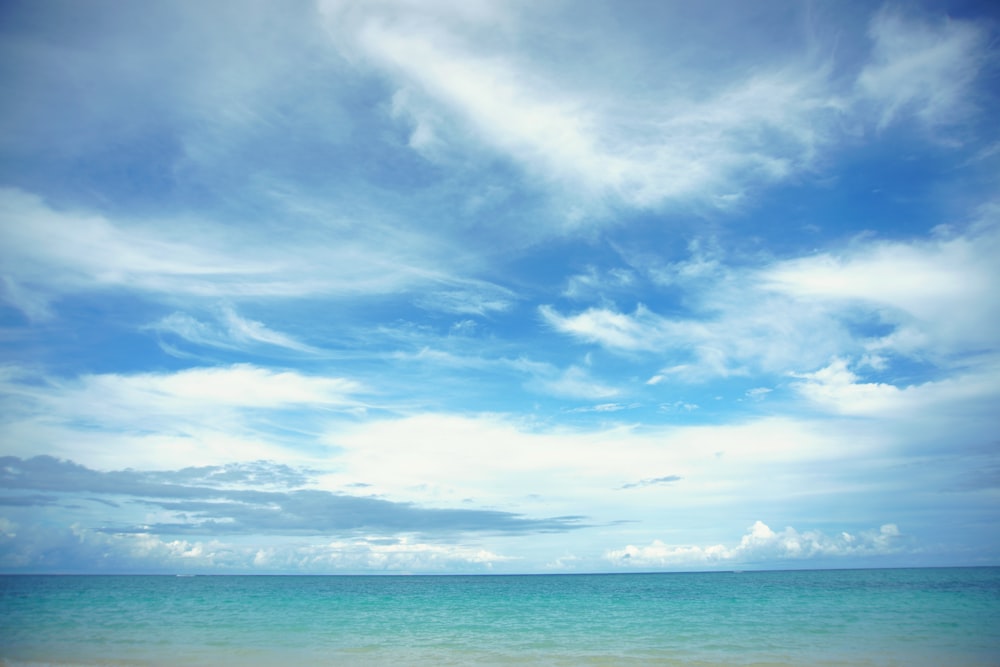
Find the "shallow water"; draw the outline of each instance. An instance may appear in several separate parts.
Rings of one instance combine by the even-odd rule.
[[[521,576],[199,576],[0,576],[0,656],[7,665],[132,665],[136,666],[241,664],[253,667],[308,665],[708,665],[1000,665],[1000,568],[807,571],[724,573]]]

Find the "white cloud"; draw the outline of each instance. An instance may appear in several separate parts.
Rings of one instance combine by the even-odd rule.
[[[545,394],[569,398],[587,399],[594,400],[612,398],[622,393],[619,389],[602,383],[594,379],[587,370],[578,366],[570,366],[558,374],[546,373],[536,376],[527,382],[527,387]]]
[[[656,315],[640,303],[633,314],[629,315],[606,308],[591,308],[575,315],[563,316],[550,306],[540,306],[539,311],[546,322],[557,331],[568,334],[587,342],[596,343],[612,349],[627,351],[649,351],[662,349],[673,343],[683,345],[691,338],[689,331],[693,329],[707,330],[706,326],[697,322],[677,323]]]
[[[658,409],[662,412],[675,412],[677,411],[692,412],[699,409],[699,405],[683,401],[676,401],[672,403],[663,403],[658,406]]]
[[[125,464],[140,467],[169,467],[230,462],[235,457],[246,460],[296,457],[295,447],[307,445],[310,430],[318,428],[317,422],[336,414],[363,411],[366,407],[356,396],[365,389],[350,379],[307,375],[292,371],[277,371],[244,364],[225,367],[193,368],[173,373],[91,374],[72,380],[47,379],[42,383],[26,379],[32,376],[9,371],[0,383],[5,418],[0,426],[11,453],[45,453],[68,458],[99,468]],[[281,417],[290,421],[282,427],[273,421],[284,410],[295,414]]]
[[[450,327],[447,341],[435,337],[432,343],[445,345],[456,351],[437,349],[424,345],[415,352],[394,352],[392,359],[423,366],[421,372],[453,372],[480,371],[483,383],[489,373],[491,381],[505,382],[508,377],[520,382],[520,387],[533,393],[567,399],[606,400],[626,393],[626,388],[603,378],[586,359],[579,363],[562,367],[552,363],[534,360],[525,356],[514,358],[486,355],[494,345],[506,352],[505,347],[493,338],[487,339],[473,328],[470,322],[464,321]],[[429,336],[418,334],[414,336],[414,347],[422,344]],[[610,367],[607,372],[612,375],[615,369]]]
[[[986,28],[961,20],[934,23],[883,10],[869,24],[873,53],[857,47],[873,10],[829,10],[807,35],[813,8],[732,5],[722,13],[691,3],[553,3],[433,0],[320,0],[286,11],[252,0],[200,10],[157,1],[144,8],[80,13],[81,25],[25,9],[37,30],[8,41],[10,103],[0,111],[2,141],[20,189],[0,189],[0,296],[35,322],[25,326],[14,316],[2,334],[17,366],[0,369],[0,438],[8,454],[65,456],[99,469],[153,469],[257,459],[282,460],[324,471],[323,485],[452,509],[475,503],[513,513],[582,515],[605,546],[632,543],[636,560],[817,553],[894,540],[893,531],[830,538],[757,524],[738,545],[722,534],[772,515],[799,526],[833,512],[870,526],[885,516],[931,533],[931,504],[980,512],[987,491],[1000,388],[1000,231],[995,210],[984,209],[982,222],[916,239],[887,196],[850,209],[897,240],[862,236],[843,248],[778,258],[806,237],[778,229],[806,227],[816,183],[856,186],[913,127],[937,130],[972,116],[978,75],[991,67]],[[502,561],[505,548],[372,540],[253,546],[145,537],[127,543],[174,561],[409,568]],[[942,169],[918,169],[916,184],[959,206],[982,190],[997,143],[989,136],[974,163],[936,146]],[[187,356],[197,345],[227,359],[274,356],[314,367],[285,370],[246,364],[176,370],[177,358],[143,355],[136,328],[155,319],[142,333]],[[713,241],[692,241],[686,261],[667,261],[682,230],[724,227],[732,209],[755,207],[757,192],[776,182],[788,185]],[[31,511],[9,517],[18,537],[42,523]],[[585,548],[552,540],[539,563]],[[675,534],[702,546],[640,545]],[[866,136],[856,128],[898,128],[901,133]],[[573,224],[605,224],[601,234],[570,230]],[[789,219],[763,219],[780,208]]]
[[[632,76],[615,77],[621,84],[611,89],[588,84],[575,59],[571,65],[531,46],[525,37],[544,16],[545,9],[505,5],[475,12],[442,12],[438,5],[409,5],[328,1],[321,5],[336,46],[353,61],[367,63],[388,74],[398,88],[393,100],[393,112],[412,121],[410,146],[433,159],[446,159],[475,145],[511,157],[533,177],[592,206],[607,197],[638,207],[656,206],[671,199],[700,200],[714,206],[730,206],[747,186],[780,180],[809,163],[842,103],[827,90],[826,68],[813,63],[797,68],[763,67],[750,76],[714,76],[712,93],[704,80],[690,81],[684,69],[637,84]],[[576,28],[563,17],[561,30],[564,38]],[[590,47],[613,49],[614,39],[605,35],[603,45]],[[663,68],[672,68],[670,59],[660,59]]]
[[[262,343],[304,352],[317,352],[316,348],[304,344],[285,334],[272,330],[260,322],[243,318],[231,307],[222,307],[222,318],[230,335],[238,343]]]
[[[296,233],[274,237],[265,229],[241,225],[238,235],[228,233],[226,224],[208,224],[189,219],[130,221],[116,220],[90,212],[56,209],[35,195],[9,188],[0,188],[0,258],[3,264],[4,299],[33,317],[45,317],[52,299],[67,294],[113,289],[145,292],[165,300],[181,296],[198,298],[287,297],[370,294],[413,290],[423,286],[457,283],[447,272],[446,249],[431,238],[375,220],[344,221],[341,229],[328,221],[321,225],[305,219]],[[230,318],[230,333],[250,337],[275,337],[252,324]]]
[[[389,572],[482,571],[515,559],[476,545],[420,542],[406,535],[391,537],[375,536],[344,540],[324,541],[313,539],[283,540],[269,537],[262,546],[259,539],[230,542],[221,539],[201,540],[177,539],[144,533],[118,533],[96,530],[75,524],[63,533],[55,529],[35,529],[17,544],[17,549],[5,550],[0,556],[0,567],[15,568],[29,566],[47,554],[46,560],[62,571],[225,572]],[[66,549],[65,542],[72,542],[72,549]]]
[[[598,272],[594,267],[589,267],[585,273],[574,275],[569,278],[562,295],[572,299],[589,300],[608,291],[620,291],[630,288],[635,282],[635,276],[631,271],[620,268],[612,269],[603,273]]]
[[[197,345],[234,349],[242,349],[250,345],[270,345],[300,352],[315,354],[322,350],[306,344],[286,334],[270,329],[263,323],[240,316],[232,306],[224,305],[219,310],[218,315],[219,327],[200,321],[184,313],[176,312],[144,328],[164,333],[170,333]]]
[[[2,434],[12,453],[47,453],[72,458],[98,469],[119,469],[124,466],[161,470],[238,460],[283,460],[324,472],[313,483],[332,492],[358,489],[378,498],[445,508],[468,507],[466,503],[533,516],[585,515],[584,523],[631,521],[630,535],[656,536],[668,507],[674,528],[703,531],[705,516],[721,513],[744,520],[792,508],[804,517],[834,498],[857,517],[877,517],[885,490],[929,489],[925,473],[918,470],[908,476],[870,474],[909,463],[913,452],[932,452],[946,442],[953,455],[956,441],[910,417],[878,422],[877,428],[854,420],[787,418],[752,419],[741,423],[683,426],[604,423],[600,428],[573,428],[511,415],[426,413],[400,417],[370,417],[362,421],[322,419],[326,410],[337,410],[343,387],[299,377],[276,378],[266,373],[233,373],[232,384],[278,387],[274,398],[233,393],[196,374],[171,383],[162,378],[136,378],[114,391],[103,390],[115,377],[96,384],[87,379],[92,396],[54,386],[55,396],[45,401],[19,385],[20,395],[10,395],[13,381],[7,378]],[[626,494],[619,490],[624,484],[670,478],[673,483],[649,483]],[[180,400],[196,383],[207,385],[191,399]],[[272,419],[282,419],[286,427],[276,432],[267,428]],[[948,423],[944,427],[964,443],[968,439]],[[982,429],[982,413],[974,418],[973,430]],[[938,486],[949,481],[948,475],[930,480]],[[826,554],[820,546],[802,547]],[[303,433],[289,434],[289,424]]]
[[[752,284],[736,284],[727,279],[709,284],[698,296],[706,300],[687,316],[669,318],[660,316],[640,303],[631,315],[605,307],[595,307],[573,315],[562,315],[550,306],[540,306],[540,314],[553,329],[584,342],[596,344],[617,352],[654,357],[666,364],[646,382],[654,386],[668,377],[690,380],[745,375],[753,371],[781,372],[800,367],[812,367],[828,359],[849,342],[843,327],[822,308],[801,305],[754,290]]]
[[[817,558],[884,555],[899,552],[904,546],[903,536],[895,524],[883,524],[878,530],[854,534],[844,532],[832,537],[818,531],[800,532],[790,526],[777,533],[758,519],[736,545],[731,547],[720,544],[707,546],[689,545],[672,545],[656,540],[647,546],[629,545],[622,549],[608,551],[604,557],[614,565],[632,567],[664,567],[738,565],[758,562],[798,560]]]
[[[596,405],[585,407],[573,408],[571,412],[585,413],[589,412],[604,413],[611,413],[633,408],[638,406],[637,404],[627,405],[619,403],[602,403]]]
[[[22,312],[32,321],[39,321],[50,320],[53,316],[53,312],[50,306],[48,295],[20,284],[10,275],[5,275],[0,278],[0,300],[16,308]]]
[[[857,83],[861,95],[874,101],[882,108],[878,128],[884,128],[904,114],[911,113],[929,126],[946,125],[963,120],[974,107],[972,85],[985,61],[984,52],[988,38],[988,32],[973,22],[952,18],[932,22],[904,16],[898,11],[883,9],[872,20],[869,33],[874,43],[873,60],[859,75]]]
[[[593,519],[652,518],[659,509],[621,497],[613,491],[626,482],[650,477],[651,472],[667,471],[684,478],[683,487],[672,500],[673,508],[718,507],[750,493],[758,507],[793,492],[810,494],[830,487],[833,469],[819,462],[841,460],[852,455],[877,456],[892,442],[892,435],[856,434],[823,422],[787,419],[762,419],[739,424],[676,427],[610,423],[597,428],[568,428],[535,423],[503,415],[463,415],[426,413],[403,418],[374,420],[330,431],[323,442],[336,448],[325,467],[337,466],[326,481],[338,488],[359,480],[371,485],[370,490],[390,498],[439,504],[456,503],[470,497],[480,504],[500,503],[499,507],[533,511],[562,514],[598,513]],[[794,468],[794,477],[777,473]],[[722,460],[714,453],[724,451]]]
[[[1000,230],[993,207],[984,207],[983,217],[962,233],[939,230],[925,240],[893,241],[861,237],[839,253],[821,253],[756,267],[733,268],[693,247],[693,260],[662,266],[639,259],[635,263],[657,283],[682,286],[686,291],[686,311],[671,317],[662,316],[640,303],[631,314],[605,304],[567,315],[546,304],[538,310],[551,329],[584,343],[595,344],[617,352],[659,359],[663,365],[646,383],[653,386],[666,378],[699,379],[765,372],[782,374],[808,372],[826,365],[834,357],[865,359],[865,364],[880,371],[890,369],[894,355],[925,361],[945,367],[962,363],[965,356],[989,354],[1000,334],[1000,263]]]
[[[757,387],[746,391],[745,395],[748,399],[759,401],[763,399],[774,390],[772,388],[764,387]]]
[[[629,261],[640,267],[653,283],[662,286],[678,286],[689,289],[696,286],[701,282],[715,282],[726,276],[726,268],[724,264],[724,254],[715,241],[708,242],[695,238],[688,242],[687,248],[689,255],[686,259],[664,264],[657,259],[651,259],[641,255],[629,257]]]
[[[831,410],[845,414],[884,414],[888,408],[897,411],[904,391],[891,384],[858,382],[859,377],[849,370],[846,360],[837,359],[828,366],[815,372],[801,375],[805,382],[798,383],[796,387],[803,396]]]
[[[194,368],[173,373],[124,375],[112,374],[83,376],[78,384],[65,384],[66,399],[74,404],[79,400],[98,396],[127,410],[140,406],[150,408],[160,404],[160,410],[169,410],[172,404],[184,410],[197,406],[213,409],[232,407],[239,408],[266,408],[275,409],[291,405],[337,405],[354,404],[349,395],[360,390],[360,386],[351,380],[303,375],[293,371],[277,371],[241,364],[228,367]]]
[[[435,290],[431,289],[421,294],[416,300],[417,305],[430,310],[452,313],[485,316],[510,310],[518,297],[514,292],[501,286],[481,281],[457,281],[449,288]]]
[[[781,262],[763,271],[758,279],[764,289],[788,295],[800,303],[828,303],[847,316],[855,308],[867,309],[882,322],[893,326],[893,331],[882,338],[865,342],[867,350],[941,359],[950,354],[968,353],[991,348],[1000,335],[1000,266],[994,259],[1000,255],[1000,225],[996,225],[996,210],[985,208],[985,218],[963,234],[943,234],[927,240],[903,241],[861,240],[839,254],[827,253]]]
[[[836,359],[827,366],[815,372],[798,375],[799,381],[792,385],[800,394],[821,408],[837,414],[865,416],[876,416],[907,420],[916,423],[922,422],[925,415],[933,415],[936,421],[944,423],[946,415],[952,416],[981,414],[985,402],[989,413],[988,405],[1000,397],[1000,384],[995,363],[956,373],[940,380],[902,386],[885,383],[865,382],[849,368],[848,360]]]
[[[556,197],[568,223],[602,218],[616,204],[648,209],[679,202],[724,210],[742,205],[755,190],[815,168],[826,149],[859,124],[884,126],[909,114],[930,127],[954,122],[972,108],[972,85],[988,56],[988,30],[970,21],[910,19],[890,9],[876,13],[869,26],[872,51],[855,80],[838,76],[844,56],[816,33],[782,36],[783,45],[746,44],[745,35],[726,35],[723,23],[706,17],[719,44],[691,46],[684,30],[683,11],[660,7],[662,51],[634,39],[611,20],[597,32],[587,21],[601,15],[600,9],[566,13],[559,7],[512,3],[459,10],[436,3],[392,3],[327,0],[320,5],[334,46],[353,64],[377,71],[393,85],[392,114],[410,125],[409,146],[433,161],[450,164],[479,162],[482,151],[506,157],[521,167],[528,179]],[[738,67],[720,66],[717,51],[721,48]],[[583,44],[592,57],[580,59],[576,52]]]
[[[59,211],[49,208],[39,197],[5,187],[0,190],[0,238],[6,272],[10,279],[43,292],[79,289],[84,286],[91,287],[132,285],[149,289],[166,289],[168,280],[177,288],[183,286],[190,292],[211,291],[212,282],[231,283],[274,270],[273,266],[236,258],[211,249],[209,244],[191,244],[180,235],[166,231],[140,227],[122,228],[97,215]]]
[[[382,538],[368,540],[336,541],[315,546],[294,548],[284,547],[259,549],[254,557],[254,566],[265,568],[298,571],[323,571],[334,570],[411,572],[416,571],[453,571],[457,569],[490,570],[494,564],[515,560],[515,558],[502,555],[481,547],[435,543],[416,542],[405,536],[394,540]]]

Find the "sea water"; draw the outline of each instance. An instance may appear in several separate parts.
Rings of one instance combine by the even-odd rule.
[[[206,666],[289,667],[297,665],[687,665],[700,667],[729,665],[778,666],[833,665],[963,666],[1000,665],[1000,568],[960,568],[665,574],[497,576],[0,576],[0,662],[11,667],[26,665]]]

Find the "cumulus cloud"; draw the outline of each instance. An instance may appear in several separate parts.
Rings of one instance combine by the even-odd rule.
[[[751,564],[757,562],[774,562],[855,556],[879,556],[898,552],[907,547],[906,539],[895,524],[884,524],[876,531],[869,531],[856,534],[845,532],[830,536],[818,531],[798,531],[790,526],[777,533],[761,521],[756,521],[735,547],[718,544],[709,546],[687,545],[669,545],[657,539],[647,546],[629,545],[622,549],[608,551],[604,557],[614,565],[632,567],[689,567]]]
[[[893,385],[882,383],[871,383],[859,382],[859,377],[849,369],[847,361],[843,359],[836,359],[828,366],[815,372],[801,375],[804,382],[797,383],[796,387],[801,394],[813,401],[836,411],[849,414],[883,414],[888,409],[897,408],[903,391]]]

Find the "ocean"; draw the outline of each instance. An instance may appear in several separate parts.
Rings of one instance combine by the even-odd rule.
[[[86,665],[295,667],[301,665],[517,665],[856,666],[945,667],[1000,665],[1000,568],[946,568],[644,574],[489,576],[0,576],[0,663],[8,667]]]

